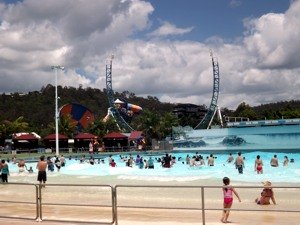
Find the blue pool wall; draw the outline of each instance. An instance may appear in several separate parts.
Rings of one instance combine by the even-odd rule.
[[[201,146],[185,143],[178,143],[173,145],[173,150],[229,150],[227,151],[236,150],[264,150],[268,151],[279,150],[277,151],[293,150],[293,152],[300,152],[300,125],[287,125],[285,126],[277,126],[255,127],[231,128],[214,129],[200,130],[193,130],[186,132],[186,139],[191,143],[199,143],[200,141],[205,144]],[[228,143],[224,143],[224,139],[229,139],[234,139],[243,140],[243,143],[232,144]]]

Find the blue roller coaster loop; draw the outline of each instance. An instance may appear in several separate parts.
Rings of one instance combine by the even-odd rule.
[[[212,62],[213,70],[213,80],[214,78],[213,85],[213,93],[210,105],[206,114],[199,124],[193,129],[208,129],[211,122],[216,112],[218,106],[217,105],[219,93],[219,84],[220,80],[219,73],[219,65],[217,59],[213,57],[212,51],[211,53]]]

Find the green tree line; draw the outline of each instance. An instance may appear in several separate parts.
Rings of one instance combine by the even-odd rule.
[[[16,93],[0,95],[0,138],[2,143],[6,138],[10,138],[12,133],[23,132],[36,132],[42,137],[55,132],[55,121],[54,117],[55,107],[55,103],[54,99],[55,93],[55,87],[51,85],[47,85],[46,87],[42,87],[40,91],[35,91],[24,94]],[[172,134],[172,126],[184,126],[189,125],[194,128],[202,119],[188,116],[178,118],[171,112],[176,104],[160,102],[157,97],[149,96],[145,98],[136,96],[135,94],[128,91],[114,93],[115,98],[120,98],[124,99],[128,102],[141,106],[144,112],[132,119],[131,126],[137,130],[143,131],[149,139],[152,138],[162,139]],[[88,127],[81,131],[92,133],[101,137],[110,131],[117,131],[118,127],[112,118],[103,123],[103,119],[107,113],[108,103],[107,97],[105,89],[85,88],[66,87],[58,86],[59,107],[69,103],[77,103],[83,105],[91,110],[95,115],[95,121]],[[237,106],[236,110],[230,110],[224,107],[221,111],[223,116],[246,117],[252,120],[291,118],[300,118],[300,101],[286,101],[252,107],[244,102]],[[59,119],[59,132],[66,135],[71,138],[76,134],[76,127],[69,116]]]

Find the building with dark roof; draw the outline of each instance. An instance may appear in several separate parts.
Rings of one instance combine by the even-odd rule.
[[[199,118],[204,116],[207,110],[203,105],[187,104],[177,104],[173,109],[172,113],[178,117],[179,118],[185,116],[194,117]]]

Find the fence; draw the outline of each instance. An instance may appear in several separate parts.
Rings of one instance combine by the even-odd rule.
[[[212,190],[220,192],[221,186],[164,186],[160,185],[156,186],[152,185],[119,185],[113,186],[109,185],[81,184],[47,184],[45,189],[40,184],[17,183],[7,183],[1,187],[2,193],[0,197],[1,209],[0,214],[0,218],[58,222],[62,223],[67,222],[103,224],[118,224],[119,213],[120,209],[153,209],[191,211],[201,211],[201,223],[205,225],[207,211],[221,211],[222,208],[211,207],[212,205],[207,205],[205,200],[207,196]],[[167,196],[169,203],[162,201],[160,203],[154,199],[152,203],[142,204],[137,201],[127,201],[128,197],[139,192],[138,188],[145,198],[140,200],[144,202],[146,197],[152,200],[154,192],[160,197],[166,197],[166,194],[170,194],[176,188],[176,196]],[[298,204],[294,209],[275,209],[261,208],[263,209],[236,208],[230,209],[233,211],[251,211],[296,213],[300,212]],[[193,194],[194,203],[189,202],[188,207],[184,206],[180,200],[180,204],[170,203],[170,197],[175,198],[184,197],[188,194]],[[296,190],[299,190],[300,186],[276,186],[272,189]],[[261,189],[261,187],[253,186],[235,186],[239,189]],[[26,193],[24,198],[24,187],[29,188]],[[22,208],[22,205],[31,206],[31,210],[26,207]],[[14,205],[14,207],[9,207],[9,205]],[[24,208],[26,208],[27,212],[24,212]],[[83,217],[87,214],[87,218]],[[10,191],[6,191],[5,188]]]

